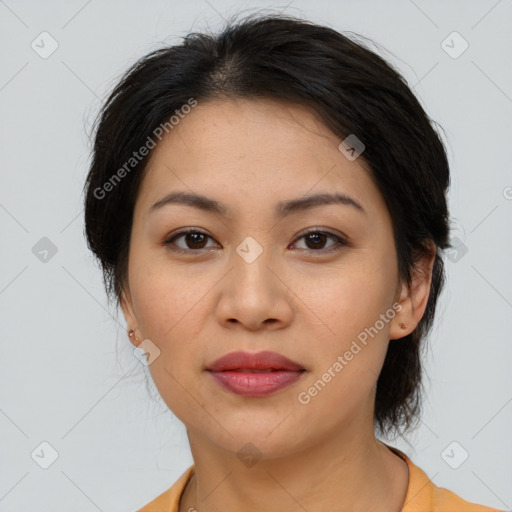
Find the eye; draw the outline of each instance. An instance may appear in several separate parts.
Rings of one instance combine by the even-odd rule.
[[[332,252],[348,245],[347,241],[341,237],[328,232],[316,229],[307,232],[300,236],[297,240],[304,239],[307,245],[305,250],[310,250],[314,252]],[[324,246],[327,239],[330,238],[338,242],[325,249]]]
[[[175,241],[183,237],[186,247],[170,248],[174,251],[180,253],[185,253],[192,252],[189,250],[199,250],[207,248],[205,245],[206,240],[211,237],[205,233],[196,229],[192,229],[188,230],[182,231],[169,238],[164,241],[164,245],[175,245]]]

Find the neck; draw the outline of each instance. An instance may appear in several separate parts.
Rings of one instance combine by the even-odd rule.
[[[363,434],[326,439],[290,456],[269,459],[264,457],[250,467],[245,466],[235,454],[226,451],[189,431],[189,439],[195,465],[195,472],[180,501],[180,512],[195,509],[200,512],[218,512],[228,510],[243,510],[249,512],[265,510],[269,512],[297,509],[312,512],[336,511],[341,512],[399,512],[403,505],[408,486],[408,469],[406,463],[372,435]]]

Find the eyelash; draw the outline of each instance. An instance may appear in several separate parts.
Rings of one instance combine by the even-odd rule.
[[[302,234],[295,240],[298,240],[312,234],[322,234],[337,240],[339,242],[330,248],[326,249],[302,249],[300,250],[326,254],[338,251],[350,244],[343,238],[327,231],[323,231],[319,229],[313,229]],[[183,249],[174,247],[170,247],[176,239],[191,233],[195,233],[204,235],[212,240],[214,238],[204,232],[197,229],[189,229],[178,232],[171,237],[164,240],[163,245],[168,247],[174,252],[182,254],[189,254],[193,252],[200,252],[204,250],[208,250],[208,248],[196,249]]]

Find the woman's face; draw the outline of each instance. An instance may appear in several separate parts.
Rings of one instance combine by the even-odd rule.
[[[400,292],[391,219],[382,197],[359,159],[351,160],[338,147],[341,141],[304,108],[271,101],[213,101],[197,105],[153,150],[135,207],[129,257],[128,284],[123,308],[128,324],[142,340],[150,339],[149,369],[163,400],[194,436],[236,453],[248,442],[275,457],[301,450],[329,436],[373,434],[373,413],[375,388],[390,338],[401,338],[397,302]],[[234,351],[274,351],[298,363],[303,370],[288,386],[262,396],[241,395],[222,386],[208,369],[217,358]],[[151,208],[171,193],[196,194],[218,203],[226,214],[180,202],[169,202]],[[338,194],[346,200],[311,206],[280,208],[281,204],[319,194]],[[185,229],[199,233],[174,237]],[[323,233],[307,236],[314,229]]]

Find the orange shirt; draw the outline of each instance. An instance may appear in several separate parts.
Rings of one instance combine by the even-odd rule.
[[[391,450],[407,462],[409,473],[409,482],[406,497],[401,512],[504,512],[496,509],[466,501],[448,489],[437,487],[428,477],[424,471],[412,463],[406,454],[396,448],[386,445]],[[155,499],[136,512],[178,512],[178,504],[186,485],[194,473],[194,464],[188,468],[172,486]]]

